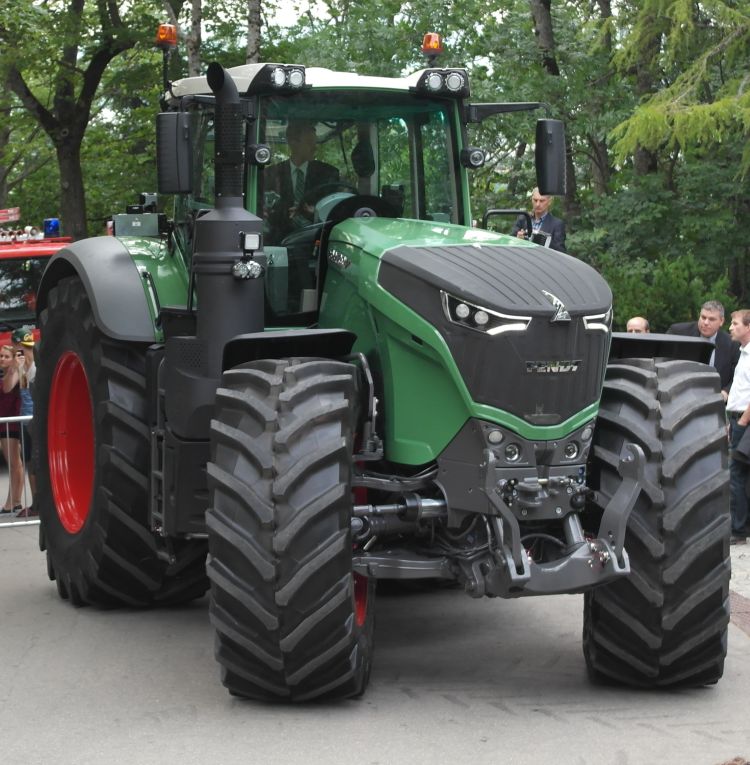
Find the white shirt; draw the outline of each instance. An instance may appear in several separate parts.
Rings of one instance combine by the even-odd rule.
[[[296,179],[296,174],[298,170],[302,172],[304,180],[306,176],[309,163],[307,160],[300,165],[296,165],[290,160],[289,164],[292,181],[293,186]]]
[[[714,334],[714,335],[705,339],[712,343],[714,345],[714,349],[709,360],[709,365],[714,366],[716,350],[715,352],[716,341],[718,332]]]
[[[744,412],[750,404],[750,343],[741,347],[740,354],[729,393],[726,407],[728,412]]]

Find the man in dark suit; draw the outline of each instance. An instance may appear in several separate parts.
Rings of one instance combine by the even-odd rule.
[[[273,202],[265,205],[270,226],[272,243],[279,243],[288,233],[311,222],[314,205],[325,193],[324,186],[339,183],[339,171],[335,166],[314,159],[317,146],[315,121],[298,119],[289,121],[286,131],[286,137],[289,150],[289,159],[264,169],[264,190],[266,199]]]
[[[566,233],[564,221],[552,215],[549,210],[553,197],[540,194],[538,187],[533,189],[531,197],[532,211],[531,217],[532,225],[532,241],[543,244],[542,239],[550,238],[548,247],[566,253]],[[513,235],[523,239],[527,238],[526,221],[525,216],[518,216],[512,230]]]
[[[670,326],[667,333],[687,336],[700,337],[713,343],[715,347],[710,363],[714,366],[720,375],[722,394],[726,402],[740,352],[740,345],[731,339],[728,333],[721,329],[725,319],[725,313],[723,305],[718,301],[707,301],[701,308],[699,319],[695,322],[674,323]]]

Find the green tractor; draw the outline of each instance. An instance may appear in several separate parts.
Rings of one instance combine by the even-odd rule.
[[[53,256],[37,293],[41,338],[35,394],[36,449],[40,544],[60,596],[77,605],[148,607],[188,602],[208,591],[222,681],[233,695],[297,701],[361,695],[370,675],[377,579],[457,582],[472,598],[584,593],[583,651],[591,678],[645,687],[690,686],[716,682],[722,676],[728,628],[729,538],[726,442],[719,382],[698,340],[611,333],[612,295],[603,277],[580,260],[533,243],[472,226],[467,172],[483,162],[483,151],[467,145],[467,124],[541,104],[471,104],[466,70],[431,67],[404,78],[371,77],[294,65],[258,64],[228,69],[211,63],[207,75],[170,83],[157,124],[158,193],[176,195],[173,218],[155,211],[153,198],[114,218],[114,235],[77,241]],[[543,193],[562,193],[564,182],[564,140],[560,122],[540,119],[535,139],[538,182]]]

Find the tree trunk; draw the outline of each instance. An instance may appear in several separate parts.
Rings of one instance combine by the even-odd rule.
[[[71,236],[76,240],[87,237],[86,207],[80,155],[80,139],[69,139],[56,144],[57,159],[60,172],[61,184],[61,216],[64,227],[63,235]]]
[[[261,0],[247,0],[248,15],[247,18],[247,37],[246,60],[246,64],[257,63],[260,61],[260,53],[262,22],[261,13]]]
[[[0,164],[0,208],[5,208],[8,192],[8,184],[10,168],[5,159],[6,151],[10,138],[10,117],[11,111],[10,107],[4,106],[0,108],[0,157],[3,161]]]
[[[535,34],[537,38],[537,46],[541,52],[543,70],[553,77],[560,77],[560,70],[556,58],[556,53],[552,19],[551,14],[551,0],[529,0],[530,7],[535,28]],[[577,195],[577,184],[570,137],[566,131],[566,191],[563,206],[567,215],[577,216],[579,212],[579,206],[576,199]]]
[[[542,66],[550,75],[559,76],[560,72],[556,59],[555,43],[551,15],[551,0],[529,0],[537,38],[537,45],[542,55]]]
[[[594,192],[597,196],[605,196],[609,194],[611,175],[611,167],[606,139],[593,135],[589,134],[588,139],[591,152],[591,173],[592,185]]]
[[[201,33],[202,15],[202,0],[192,0],[191,7],[191,25],[189,34],[185,35],[188,69],[188,76],[198,76],[201,72],[201,53],[202,37]]]
[[[658,59],[661,48],[662,33],[660,20],[652,15],[640,21],[640,37],[638,47],[638,58],[635,65],[636,84],[635,89],[637,95],[642,98],[653,94],[658,88]],[[634,154],[634,168],[637,175],[645,175],[655,173],[658,169],[658,160],[656,152],[638,145]]]
[[[590,148],[590,161],[592,185],[595,195],[604,196],[609,193],[611,177],[611,165],[606,137],[590,132],[587,137]],[[605,74],[595,82],[595,86],[600,92],[605,91],[611,80],[612,37],[608,26],[612,17],[611,0],[597,0],[601,21],[606,30],[601,39],[601,49],[607,60],[607,68]],[[606,108],[601,98],[595,98],[594,105],[596,109],[600,111]]]

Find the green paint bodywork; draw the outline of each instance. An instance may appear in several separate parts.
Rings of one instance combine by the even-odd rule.
[[[559,439],[593,419],[598,411],[598,404],[589,406],[565,422],[552,426],[534,426],[505,411],[473,401],[442,336],[434,327],[378,284],[378,272],[382,256],[395,246],[435,246],[477,243],[534,246],[504,235],[456,225],[404,219],[369,218],[345,220],[333,230],[328,246],[349,260],[346,269],[329,262],[318,325],[323,328],[345,328],[358,335],[353,351],[362,353],[368,358],[381,390],[381,410],[384,417],[384,445],[387,458],[398,463],[418,465],[434,461],[469,418],[477,418],[506,427],[525,439],[539,441]],[[188,273],[184,258],[175,246],[170,250],[164,242],[133,237],[121,237],[136,265],[147,268],[156,286],[160,305],[185,306],[187,302]],[[147,294],[157,341],[164,340]]]
[[[136,267],[145,267],[153,279],[160,306],[186,306],[189,275],[185,260],[177,247],[169,248],[164,240],[130,236],[119,237],[120,241],[130,254]],[[142,280],[147,303],[154,326],[155,342],[162,342],[164,338],[155,310],[153,302],[146,285]]]
[[[344,327],[358,334],[354,350],[366,355],[382,387],[385,447],[387,457],[396,462],[417,465],[434,460],[470,417],[474,417],[502,425],[530,440],[550,440],[562,438],[596,416],[599,406],[591,405],[568,420],[554,426],[534,426],[504,411],[474,402],[458,370],[444,339],[434,327],[378,284],[378,271],[383,253],[395,246],[430,246],[473,243],[522,244],[515,239],[483,230],[424,221],[379,219],[350,219],[335,227],[328,246],[347,258],[351,265],[344,268],[329,262],[319,323],[321,327]]]
[[[542,441],[561,439],[597,416],[598,404],[590,405],[565,422],[552,426],[534,426],[503,410],[473,401],[446,343],[436,328],[378,284],[378,272],[383,255],[391,248],[410,245],[422,247],[487,243],[535,247],[526,241],[472,227],[468,173],[455,162],[455,206],[464,225],[400,218],[352,218],[337,225],[332,231],[327,248],[341,256],[339,264],[329,260],[322,296],[318,325],[323,328],[342,328],[357,334],[354,351],[363,353],[368,359],[376,381],[384,421],[383,434],[386,459],[400,464],[421,465],[435,460],[468,419],[477,418],[503,426],[524,439]],[[137,266],[146,267],[152,277],[160,306],[187,306],[190,254],[179,224],[169,245],[162,241],[121,237]],[[262,212],[259,195],[262,171],[256,166],[247,166],[245,204],[250,211]],[[457,102],[447,106],[454,153],[462,150],[464,137]],[[148,288],[143,280],[157,342],[164,339]],[[273,343],[269,343],[268,356],[274,356]],[[260,138],[260,126],[256,125],[255,139]]]

